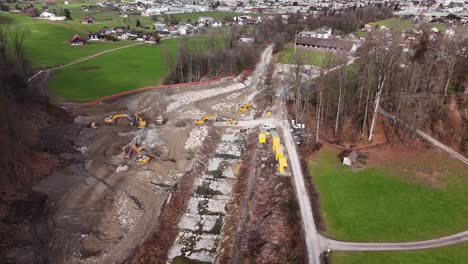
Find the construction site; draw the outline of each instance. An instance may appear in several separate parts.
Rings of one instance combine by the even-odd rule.
[[[281,128],[276,126],[284,113],[267,103],[275,91],[265,83],[267,71],[271,69],[272,48],[268,46],[254,72],[211,83],[149,90],[115,98],[91,105],[63,105],[64,109],[74,117],[73,124],[50,131],[51,137],[66,130],[70,132],[74,149],[60,155],[73,162],[41,180],[32,189],[47,198],[42,219],[27,226],[43,245],[30,253],[31,247],[15,247],[6,252],[6,260],[18,259],[21,254],[25,262],[38,260],[56,263],[223,263],[231,261],[271,263],[305,263],[306,259],[298,206],[294,193],[288,162],[288,155],[282,141]]]

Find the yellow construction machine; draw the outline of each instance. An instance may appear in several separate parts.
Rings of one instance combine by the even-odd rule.
[[[138,147],[134,144],[130,144],[130,146],[129,146],[131,150],[135,151],[135,152],[137,155],[136,162],[139,164],[145,164],[149,163],[150,159],[151,158],[147,156],[141,151],[145,149],[145,145],[143,143],[140,147],[140,148]]]
[[[194,120],[194,124],[197,125],[201,125],[203,124],[209,119],[215,118],[217,116],[214,114],[207,114],[204,116],[199,120]]]
[[[247,103],[243,105],[239,108],[239,111],[243,113],[247,112],[250,108],[253,108],[253,104],[250,102]]]
[[[237,125],[238,123],[238,121],[234,119],[231,118],[226,121],[229,125]]]
[[[112,116],[111,116],[104,119],[105,124],[114,124],[116,123],[118,119],[123,118],[128,118],[130,117],[126,114],[117,114]]]
[[[137,122],[138,128],[143,128],[147,126],[147,121],[142,118],[139,114],[134,114],[134,116]]]
[[[143,128],[147,126],[147,122],[138,114],[129,115],[125,114],[118,114],[105,118],[105,124],[115,124],[119,119],[124,118],[128,119],[131,123],[131,125],[137,124],[138,128]]]

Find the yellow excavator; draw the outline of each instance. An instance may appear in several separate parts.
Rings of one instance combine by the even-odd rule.
[[[117,114],[112,116],[111,116],[104,119],[105,124],[114,124],[116,123],[118,119],[123,118],[128,118],[130,117],[126,114]]]
[[[214,114],[207,114],[204,116],[199,120],[194,120],[194,124],[197,125],[201,125],[205,123],[208,119],[214,118],[217,116]]]
[[[142,118],[139,114],[134,114],[134,118],[135,117],[137,122],[138,128],[143,128],[147,126],[147,121]]]
[[[151,158],[143,154],[142,150],[146,149],[145,148],[145,146],[143,143],[140,147],[140,148],[138,147],[134,144],[130,144],[130,146],[131,150],[135,151],[135,152],[137,155],[136,162],[139,164],[148,164]]]
[[[253,104],[250,102],[247,103],[243,105],[239,108],[239,111],[243,113],[247,112],[250,108],[253,108]]]
[[[237,125],[238,123],[238,121],[234,119],[231,118],[226,121],[229,125]]]
[[[147,126],[147,122],[138,114],[129,115],[125,114],[118,114],[105,118],[104,122],[106,123],[104,124],[115,124],[119,119],[123,118],[127,118],[132,124],[136,122],[138,127],[139,128],[143,128]]]

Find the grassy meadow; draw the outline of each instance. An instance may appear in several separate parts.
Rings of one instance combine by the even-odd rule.
[[[326,51],[309,50],[302,48],[297,48],[296,51],[296,57],[300,57],[306,65],[307,64],[308,64],[320,67],[324,65],[324,59],[327,53]],[[278,62],[280,63],[289,64],[293,64],[294,62],[294,47],[288,47],[279,52]]]
[[[335,239],[349,241],[382,242],[396,242],[429,239],[452,234],[468,229],[468,180],[466,173],[466,167],[461,163],[449,157],[444,153],[424,152],[414,157],[405,156],[402,151],[400,157],[383,159],[377,164],[369,164],[362,170],[354,171],[341,164],[337,157],[338,151],[330,147],[324,147],[314,158],[309,161],[309,172],[319,192],[320,204],[326,229],[325,235]]]
[[[175,53],[177,48],[177,39],[168,39],[161,42],[161,44],[156,46],[149,46],[145,45],[132,47],[105,54],[84,62],[54,71],[52,77],[49,81],[49,91],[51,95],[57,97],[70,101],[90,101],[108,95],[147,86],[161,84],[163,79],[169,70],[164,59],[164,53]]]
[[[91,43],[85,46],[79,46],[73,47],[68,44],[68,40],[75,34],[84,35],[87,31],[70,23],[56,22],[31,18],[26,16],[6,13],[0,13],[0,20],[11,30],[17,30],[22,29],[26,30],[26,37],[24,42],[25,52],[35,69],[46,68],[68,63],[99,52],[129,44],[128,42],[102,43]]]

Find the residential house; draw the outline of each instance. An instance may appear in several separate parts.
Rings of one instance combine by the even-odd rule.
[[[91,42],[98,41],[103,41],[105,39],[104,35],[98,34],[100,33],[90,33],[88,36],[88,41],[93,41]]]
[[[48,12],[44,12],[42,13],[41,13],[39,17],[42,19],[46,19],[54,21],[61,21],[66,19],[66,17],[62,16],[56,16],[55,14]]]
[[[95,22],[95,18],[91,16],[85,16],[83,20],[80,22],[83,24],[91,24]]]
[[[255,37],[241,37],[240,39],[239,37],[239,42],[249,43],[253,43],[255,39],[253,38]]]
[[[143,39],[145,39],[144,42],[150,44],[157,44],[159,41],[159,39],[154,36],[147,36]]]
[[[214,19],[211,17],[199,17],[197,21],[199,23],[206,24],[206,23],[210,24],[214,22]]]
[[[222,27],[222,23],[220,22],[215,22],[211,24],[211,27],[215,28],[219,28]]]
[[[86,44],[86,39],[83,37],[78,36],[80,35],[74,35],[69,41],[69,45],[74,46],[81,46]]]
[[[166,24],[159,23],[155,23],[157,24],[154,24],[155,28],[155,31],[158,32],[162,32],[167,30],[167,28]]]
[[[320,38],[327,39],[331,37],[332,29],[329,27],[322,27],[317,30],[313,31],[303,31],[298,34],[299,36],[303,37],[307,37]]]

